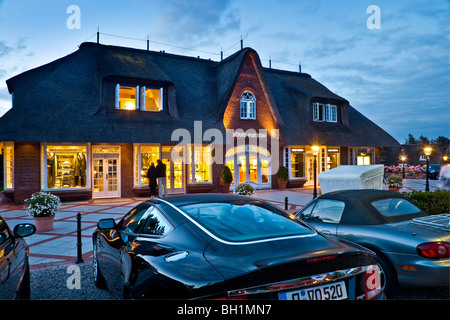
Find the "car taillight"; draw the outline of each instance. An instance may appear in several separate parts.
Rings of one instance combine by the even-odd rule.
[[[450,256],[450,243],[446,242],[430,242],[428,243],[424,243],[417,246],[417,251],[420,256],[427,258],[434,259],[449,258]]]
[[[364,288],[365,294],[365,299],[367,300],[371,300],[376,298],[381,295],[382,291],[380,274],[380,270],[378,266],[376,265],[373,265],[369,266],[365,273],[365,284]]]

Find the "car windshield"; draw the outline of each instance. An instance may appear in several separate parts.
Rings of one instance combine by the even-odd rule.
[[[274,238],[294,236],[313,235],[316,233],[304,225],[295,216],[286,214],[275,208],[260,202],[255,202],[251,203],[247,202],[234,203],[226,202],[214,202],[212,203],[202,203],[185,205],[180,208],[209,232],[223,240],[235,242],[244,242],[262,240]]]
[[[421,212],[421,210],[411,203],[405,199],[401,198],[388,198],[379,200],[372,202],[372,206],[376,208],[384,217],[390,218],[394,217],[398,218],[402,216],[408,216],[412,214],[416,214]]]

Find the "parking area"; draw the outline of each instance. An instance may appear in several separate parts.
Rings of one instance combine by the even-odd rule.
[[[103,218],[112,218],[119,219],[134,206],[149,198],[122,198],[118,199],[103,199],[78,202],[63,203],[59,212],[55,217],[54,230],[47,232],[37,233],[25,239],[30,247],[30,264],[32,268],[44,267],[50,264],[67,263],[74,263],[77,259],[77,214],[81,213],[82,259],[86,262],[92,261],[92,243],[91,236],[96,226],[97,221]],[[313,187],[300,188],[279,190],[280,189],[260,190],[255,191],[253,197],[265,200],[284,209],[286,197],[288,201],[288,211],[293,212],[297,211],[312,199]],[[18,223],[28,222],[33,223],[33,218],[29,216],[22,205],[0,205],[0,214],[7,222],[12,229]],[[424,190],[425,186],[425,180],[404,180],[404,185],[401,191]],[[439,188],[438,181],[430,180],[430,190]]]

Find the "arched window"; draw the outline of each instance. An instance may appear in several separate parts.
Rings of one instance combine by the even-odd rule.
[[[240,103],[240,118],[243,119],[256,119],[256,99],[254,95],[250,92],[246,91],[242,93]]]

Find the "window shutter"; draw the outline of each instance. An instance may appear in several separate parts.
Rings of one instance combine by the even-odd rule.
[[[314,121],[318,121],[319,116],[319,112],[318,107],[319,109],[319,104],[317,103],[313,103],[313,119]]]
[[[146,106],[146,101],[145,96],[146,88],[147,87],[143,86],[141,87],[140,88],[140,93],[139,104],[140,110],[145,110]]]
[[[337,107],[336,105],[332,105],[331,108],[331,121],[333,122],[337,122]]]
[[[135,89],[135,110],[139,109],[139,108],[140,103],[139,105],[140,98],[139,100],[140,94],[139,86],[136,86]]]
[[[163,88],[160,88],[159,93],[159,101],[160,105],[159,109],[160,111],[163,110],[163,95],[164,91]]]
[[[326,104],[325,109],[326,109],[325,112],[325,121],[330,122],[331,120],[331,108],[330,104]]]
[[[120,108],[120,84],[116,84],[115,93],[115,108],[118,109]]]

